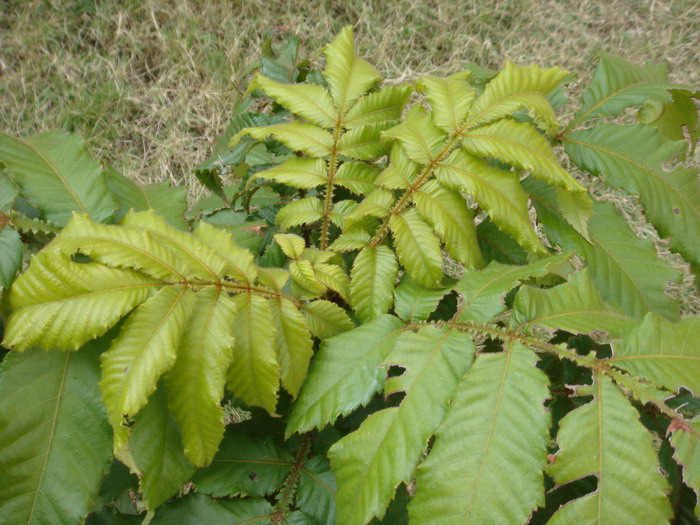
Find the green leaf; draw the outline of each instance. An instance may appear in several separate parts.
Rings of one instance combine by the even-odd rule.
[[[407,322],[425,321],[429,316],[437,307],[441,299],[449,292],[448,288],[429,289],[417,284],[406,274],[402,277],[401,282],[394,292],[396,302],[395,307],[396,314],[403,320]]]
[[[21,351],[35,346],[45,349],[76,350],[85,343],[103,334],[121,318],[147,299],[162,284],[136,271],[110,268],[94,263],[76,263],[54,250],[46,249],[33,257],[30,269],[17,279],[7,300],[11,312],[6,320],[5,345]]]
[[[404,323],[391,315],[384,315],[359,327],[325,341],[321,345],[319,352],[313,360],[310,368],[309,375],[292,410],[287,429],[287,435],[297,432],[301,433],[331,423],[340,415],[347,414],[359,406],[368,402],[373,394],[384,385],[385,372],[377,368],[391,351]]]
[[[583,95],[583,105],[576,113],[573,120],[567,128],[571,129],[596,115],[616,116],[622,113],[624,109],[630,106],[640,106],[649,98],[664,102],[671,102],[671,96],[668,92],[669,89],[676,89],[685,87],[667,82],[667,74],[665,66],[648,63],[644,66],[633,64],[621,58],[605,54],[601,60],[587,91]]]
[[[302,305],[302,313],[304,316],[308,327],[312,334],[321,339],[326,339],[355,328],[344,309],[329,301],[325,300],[316,300]]]
[[[545,69],[532,64],[528,66],[519,66],[507,61],[502,69],[486,86],[483,92],[474,102],[467,118],[466,127],[472,128],[492,122],[512,115],[523,108],[531,115],[538,127],[550,134],[556,133],[558,126],[557,120],[553,110],[547,98],[547,94],[552,91],[567,77],[568,73],[556,67]]]
[[[329,452],[334,473],[338,482],[337,502],[339,523],[367,523],[373,516],[381,517],[389,504],[399,483],[410,481],[430,437],[439,425],[448,406],[449,399],[459,380],[471,363],[471,356],[475,349],[469,335],[445,328],[426,326],[415,332],[404,332],[397,339],[393,350],[380,366],[399,365],[406,369],[402,375],[386,380],[385,393],[406,392],[400,406],[382,410],[368,417],[358,429],[336,443]]]
[[[431,105],[432,111],[431,115],[434,123],[448,133],[453,133],[461,128],[476,95],[476,90],[471,87],[465,79],[469,76],[464,73],[456,73],[445,78],[431,77],[423,77],[417,81],[419,91],[424,92]]]
[[[377,318],[388,312],[392,304],[392,296],[398,270],[398,265],[394,254],[387,246],[365,246],[360,252],[356,258],[352,269],[350,291],[351,304],[359,319],[367,321]]]
[[[129,444],[135,465],[140,474],[140,486],[147,508],[152,511],[174,494],[189,480],[195,470],[183,453],[180,432],[173,418],[167,410],[168,398],[163,388],[158,388],[151,396],[148,402],[137,416]]]
[[[115,451],[119,450],[124,443],[128,431],[123,425],[123,415],[135,416],[146,403],[148,398],[154,391],[159,378],[172,367],[176,360],[179,343],[195,306],[196,293],[182,286],[170,286],[164,288],[140,305],[128,318],[108,351],[102,354],[102,379],[100,383],[102,394],[102,400],[107,410],[110,422],[115,430]]]
[[[300,151],[312,157],[322,158],[330,154],[333,143],[333,139],[330,133],[314,125],[297,122],[284,123],[268,126],[252,128],[245,128],[242,130],[231,139],[231,144],[235,145],[242,136],[248,135],[257,140],[265,140],[270,136],[286,145],[291,149],[296,151]]]
[[[326,46],[324,51],[326,58],[326,67],[324,71],[324,76],[328,84],[339,114],[343,116],[351,106],[353,102],[366,92],[382,78],[377,70],[366,61],[356,55],[353,40],[352,26],[345,26],[334,40]]]
[[[443,162],[439,164],[436,173],[437,180],[444,186],[472,195],[482,208],[486,210],[494,223],[505,233],[510,234],[522,247],[535,252],[544,252],[544,248],[531,224],[528,211],[528,197],[522,189],[516,174],[496,168],[482,160],[472,156],[461,150],[456,150]]]
[[[700,393],[700,350],[697,343],[700,339],[700,319],[696,317],[688,317],[677,323],[672,323],[657,315],[651,313],[622,340],[613,345],[614,355],[609,361],[635,375],[651,380],[654,384],[663,386],[676,393],[681,386],[693,391],[696,395]]]
[[[60,133],[47,133],[25,138],[15,138],[0,132],[0,162],[4,164],[13,181],[20,187],[22,196],[26,197],[31,205],[42,211],[47,219],[60,225],[65,225],[69,220],[73,211],[89,214],[94,220],[100,222],[110,218],[117,206],[107,185],[99,164],[91,158],[81,137]]]
[[[571,191],[585,191],[584,187],[570,174],[561,167],[548,141],[531,125],[505,119],[475,129],[468,132],[463,136],[462,141],[466,149],[471,153],[482,156],[494,158],[525,170],[530,170],[534,176],[552,184]]]
[[[304,317],[290,300],[281,297],[269,299],[268,303],[270,307],[275,328],[276,353],[279,364],[282,384],[287,391],[295,398],[298,393],[305,379],[310,359],[313,354],[313,344]]]
[[[375,189],[374,181],[379,173],[376,167],[360,162],[344,162],[337,171],[333,181],[337,185],[344,187],[356,194],[361,195],[368,194]]]
[[[220,449],[211,465],[198,471],[193,480],[199,492],[216,497],[243,495],[258,496],[268,496],[279,490],[293,465],[293,456],[273,440],[272,436],[264,435],[249,436],[229,428]]]
[[[445,250],[456,260],[462,263],[468,268],[483,267],[483,262],[477,240],[473,214],[465,200],[457,191],[446,189],[436,181],[430,180],[413,193],[413,198],[418,212],[425,221],[432,225],[444,244]]]
[[[409,505],[409,519],[416,523],[439,522],[448,523],[524,523],[535,508],[544,504],[543,468],[546,463],[550,416],[543,403],[549,395],[547,375],[535,367],[537,356],[519,343],[510,343],[505,352],[480,354],[460,382],[448,411],[437,432],[435,443],[427,459],[417,470],[415,496]]]
[[[417,283],[429,288],[433,288],[437,286],[442,277],[442,266],[443,260],[439,241],[430,228],[420,217],[414,209],[410,209],[398,215],[392,215],[389,222],[399,259],[406,270]]]
[[[415,105],[409,111],[402,123],[382,133],[383,139],[394,139],[399,142],[410,159],[421,164],[427,164],[437,158],[446,137],[446,133],[435,125],[425,110],[420,105]]]
[[[327,459],[322,456],[314,456],[303,464],[300,477],[296,503],[302,511],[314,518],[318,524],[325,524],[330,525],[335,524],[335,499],[336,483]]]
[[[232,360],[233,334],[232,320],[236,310],[234,301],[219,287],[210,287],[197,292],[197,301],[177,351],[177,361],[165,377],[170,409],[181,430],[185,454],[195,466],[205,466],[211,462],[224,433],[224,414],[219,402],[223,398],[227,370]]]
[[[321,86],[310,84],[282,84],[258,74],[250,88],[258,87],[282,106],[312,123],[325,128],[331,128],[335,126],[338,120],[338,115],[328,92]]]
[[[685,141],[669,141],[657,130],[646,125],[620,126],[603,123],[593,128],[572,133],[564,140],[565,149],[575,164],[595,175],[605,175],[608,183],[631,193],[639,194],[642,206],[661,236],[670,238],[672,248],[694,264],[700,263],[700,243],[694,242],[700,235],[700,186],[696,169],[679,166],[669,170],[664,167],[665,163],[686,149]]]
[[[19,194],[19,188],[4,172],[4,170],[0,169],[0,212],[8,214],[13,207]]]
[[[292,202],[281,209],[276,216],[276,222],[283,232],[291,227],[306,224],[311,224],[321,219],[323,215],[323,204],[317,197],[305,197],[305,198]]]
[[[670,90],[672,101],[666,104],[654,99],[648,99],[637,115],[640,122],[656,127],[666,138],[672,140],[688,140],[690,152],[694,151],[700,137],[700,130],[698,113],[694,100],[700,99],[700,91]],[[681,154],[679,159],[684,161],[687,155]],[[686,139],[686,131],[688,135]]]
[[[700,445],[700,418],[696,418],[685,427],[681,426],[675,430],[671,439],[671,442],[675,450],[674,454],[674,458],[683,468],[683,480],[688,486],[692,488],[696,496],[696,501],[700,501]],[[700,518],[700,503],[696,503],[695,510],[695,516]]]
[[[586,269],[573,275],[567,283],[548,289],[542,289],[525,286],[519,291],[514,302],[512,324],[521,328],[536,325],[578,333],[591,333],[597,330],[603,330],[616,338],[626,333],[634,324],[634,320],[617,312],[605,304],[592,282]]]
[[[17,273],[21,268],[24,249],[20,236],[15,230],[6,226],[0,230],[0,252],[2,255],[0,258],[0,287],[8,287],[14,280]]]
[[[656,249],[651,241],[639,239],[620,216],[611,203],[595,203],[593,207],[594,212],[589,222],[589,243],[551,211],[550,188],[537,189],[533,196],[540,221],[545,227],[548,237],[567,250],[575,250],[586,259],[594,283],[605,300],[620,308],[622,312],[631,317],[640,318],[649,311],[655,311],[675,321],[679,316],[679,304],[664,293],[669,280],[678,282],[680,273],[658,257]]]
[[[321,159],[317,159],[298,157],[292,157],[287,160],[269,169],[262,171],[256,173],[250,180],[261,178],[277,182],[300,189],[312,189],[316,187],[328,183],[327,176],[326,162]]]
[[[107,168],[105,172],[107,185],[113,194],[120,211],[115,218],[116,222],[127,212],[131,209],[135,211],[145,211],[151,209],[157,214],[165,218],[170,225],[183,230],[188,226],[184,218],[187,207],[186,191],[184,187],[170,187],[166,182],[144,185],[137,184],[128,178],[120,174],[113,169]]]
[[[477,235],[483,258],[487,261],[496,261],[511,265],[525,265],[529,260],[529,254],[510,236],[502,232],[494,223],[490,218],[488,218],[477,225]]]
[[[391,127],[396,122],[392,121],[369,124],[354,128],[344,133],[338,142],[338,153],[349,158],[361,160],[374,160],[388,153],[389,145],[380,140],[380,134]]]
[[[97,384],[99,377],[99,361],[97,348],[87,346],[79,351],[70,353],[30,350],[21,354],[13,352],[6,356],[0,366],[0,478],[3,489],[0,493],[0,516],[4,523],[35,525],[53,523],[78,523],[87,515],[98,494],[100,480],[108,468],[111,458],[111,432],[100,400]]]
[[[200,494],[191,494],[160,507],[150,525],[170,525],[176,523],[180,525],[200,525],[204,523],[211,524],[225,523],[231,525],[238,525],[269,522],[272,511],[272,505],[264,499],[260,498],[232,499],[224,499],[216,500]]]
[[[369,124],[380,122],[391,121],[400,119],[404,107],[411,95],[413,90],[410,85],[396,86],[385,87],[375,92],[367,94],[358,100],[346,114],[342,121],[342,126],[347,129],[351,129]]]
[[[277,401],[277,394],[279,379],[279,366],[276,356],[274,323],[269,305],[263,297],[244,292],[232,298],[237,308],[237,314],[233,321],[235,341],[233,359],[227,375],[227,386],[229,390],[248,404],[263,407],[269,414],[274,415]],[[259,329],[264,326],[264,330]]]
[[[509,266],[493,261],[484,270],[465,270],[462,278],[453,288],[462,295],[458,320],[465,321],[488,322],[505,309],[502,298],[522,281],[534,277],[543,277],[564,263],[570,258],[571,254],[558,254],[525,266]]]
[[[589,231],[589,223],[592,212],[592,202],[587,192],[571,192],[559,187],[554,188],[556,206],[563,217],[572,228],[587,241],[591,242]],[[526,182],[534,181],[535,179],[529,178]]]
[[[652,441],[652,436],[639,421],[639,415],[626,398],[607,377],[598,374],[594,385],[578,391],[579,395],[595,395],[594,400],[568,414],[561,422],[557,440],[560,448],[548,472],[559,485],[593,474],[598,478],[598,486],[596,491],[573,501],[560,508],[549,523],[553,525],[576,523],[604,524],[613,523],[666,523],[673,514],[666,493],[668,484],[659,470],[657,452]]]

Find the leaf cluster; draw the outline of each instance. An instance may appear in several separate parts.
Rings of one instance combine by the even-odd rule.
[[[698,136],[697,90],[668,82],[664,68],[604,56],[572,117],[563,123],[568,71],[507,63],[496,73],[473,67],[446,77],[423,77],[410,84],[383,85],[379,71],[357,54],[349,26],[324,49],[324,67],[298,57],[298,38],[268,48],[211,157],[194,171],[210,194],[188,209],[183,190],[162,184],[140,186],[91,158],[78,137],[53,133],[23,139],[0,135],[0,274],[6,355],[0,365],[0,475],[11,482],[0,494],[0,518],[21,523],[129,523],[145,510],[152,523],[441,523],[658,523],[699,518],[700,319],[683,315],[665,287],[682,276],[631,230],[612,203],[596,200],[586,187],[595,176],[637,197],[649,221],[694,271],[700,268],[700,184],[691,160]]]

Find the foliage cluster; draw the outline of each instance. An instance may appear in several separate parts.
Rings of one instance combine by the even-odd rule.
[[[561,166],[561,158],[616,188],[638,195],[649,221],[697,273],[700,264],[700,187],[696,170],[686,165],[700,134],[693,87],[668,82],[664,68],[604,56],[572,119],[563,125],[555,112],[569,104],[565,87],[571,76],[561,69],[507,64],[498,72],[474,67],[447,77],[424,76],[412,84],[383,85],[379,72],[355,52],[351,28],[345,28],[325,49],[325,68],[297,58],[298,40],[267,48],[260,69],[210,159],[196,169],[197,178],[213,193],[188,208],[183,189],[160,184],[140,185],[92,159],[78,136],[51,133],[22,138],[0,135],[0,229],[4,357],[0,369],[0,520],[10,523],[129,523],[147,520],[153,523],[525,523],[660,523],[698,519],[699,463],[700,319],[681,316],[679,305],[664,292],[680,273],[658,257],[652,243],[637,238],[611,203],[595,202],[582,181]]]

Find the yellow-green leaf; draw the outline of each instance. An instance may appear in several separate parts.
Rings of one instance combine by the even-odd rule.
[[[492,166],[487,163],[460,150],[455,150],[444,162],[440,163],[436,171],[437,180],[445,186],[473,196],[482,208],[486,210],[494,223],[504,232],[512,236],[521,245],[530,251],[544,252],[544,248],[531,224],[527,205],[528,197],[522,189],[515,174]]]
[[[467,120],[467,127],[472,128],[495,121],[514,114],[518,110],[525,109],[533,118],[538,127],[551,134],[556,133],[558,126],[557,120],[553,110],[547,98],[547,94],[556,88],[569,73],[556,67],[544,69],[534,64],[527,66],[519,66],[507,61],[503,68],[486,86],[483,93],[476,99],[469,113]]]
[[[374,160],[386,154],[389,148],[388,144],[381,140],[380,134],[393,126],[394,121],[389,121],[370,124],[354,128],[344,133],[341,137],[338,143],[338,153],[344,156],[360,160]]]
[[[427,164],[436,159],[446,137],[445,132],[434,124],[430,117],[420,105],[415,105],[410,110],[402,123],[382,133],[384,139],[397,140],[401,145],[410,159],[421,164]]]
[[[129,269],[113,269],[94,263],[76,263],[58,251],[44,250],[33,257],[30,269],[18,278],[13,286],[7,302],[11,312],[6,321],[4,344],[19,351],[35,346],[45,349],[76,350],[85,343],[101,335],[135,307],[145,301],[162,284],[147,276]]]
[[[393,235],[396,251],[400,261],[414,281],[428,288],[432,288],[437,286],[442,277],[442,269],[443,259],[439,241],[430,228],[420,217],[414,209],[410,209],[400,214],[391,216],[389,224]]]
[[[398,265],[394,254],[387,246],[366,246],[360,252],[356,258],[353,266],[350,290],[351,303],[358,317],[363,321],[368,321],[387,313],[391,307],[393,300],[393,295],[398,269]]]
[[[196,294],[184,286],[166,286],[136,309],[129,317],[122,327],[118,336],[113,342],[109,350],[102,355],[102,379],[100,383],[103,403],[105,404],[110,422],[115,430],[115,450],[119,450],[124,443],[124,415],[133,416],[144,406],[156,387],[158,379],[174,365],[177,355],[177,349],[195,305]]]
[[[352,329],[354,325],[344,310],[336,304],[329,301],[320,299],[303,304],[302,311],[309,329],[313,334],[321,339],[326,339],[332,337],[348,330]]]
[[[235,135],[231,140],[231,145],[235,145],[243,135],[248,135],[257,140],[265,140],[270,136],[283,143],[293,150],[302,152],[312,157],[322,158],[330,154],[333,143],[333,139],[330,133],[314,125],[298,122],[287,123],[253,128],[245,128]]]
[[[432,110],[432,119],[435,124],[447,132],[452,133],[461,128],[476,95],[475,89],[471,87],[465,79],[469,76],[464,73],[456,73],[445,78],[431,77],[423,77],[418,82],[419,91],[423,91],[431,104]]]
[[[277,361],[275,346],[275,325],[269,305],[263,297],[247,293],[242,293],[234,297],[238,313],[233,321],[235,342],[232,362],[227,375],[227,388],[235,395],[250,405],[259,406],[267,410],[271,415],[275,414],[279,381],[279,365]]]
[[[325,47],[326,64],[324,76],[329,85],[332,96],[339,114],[344,115],[354,101],[366,92],[381,79],[379,72],[365,60],[356,55],[353,39],[352,26],[345,26],[334,40]]]
[[[337,112],[327,91],[321,86],[310,84],[282,84],[258,74],[253,84],[261,88],[265,93],[287,109],[312,123],[325,128],[331,128],[335,126],[338,119]]]
[[[356,104],[347,112],[342,122],[343,127],[350,129],[372,123],[397,120],[401,117],[402,111],[413,90],[410,85],[404,85],[402,86],[395,86],[385,87],[375,92],[367,94],[358,100]]]
[[[297,395],[305,379],[310,359],[313,354],[312,341],[304,317],[290,300],[283,298],[274,298],[268,300],[272,314],[272,318],[275,324],[275,338],[277,359],[279,363],[282,385],[293,397]]]
[[[363,195],[368,194],[375,189],[374,181],[379,173],[378,168],[362,162],[344,162],[337,171],[333,182],[337,185],[344,187],[359,195]]]
[[[224,433],[224,414],[219,402],[223,398],[227,370],[232,359],[233,335],[233,321],[236,309],[234,301],[220,288],[210,287],[197,292],[197,301],[177,351],[177,358],[173,367],[165,376],[170,408],[180,428],[185,454],[193,464],[200,467],[209,464],[213,458]]]
[[[250,180],[261,178],[277,182],[300,189],[311,189],[327,183],[327,174],[326,163],[323,159],[318,159],[298,157],[291,157],[291,158],[269,169],[262,171],[256,173]]]
[[[551,184],[573,191],[585,191],[584,187],[570,174],[561,167],[549,143],[533,126],[505,119],[471,130],[464,135],[462,140],[465,147],[471,153],[486,157],[492,157],[522,169],[531,170],[533,175]]]
[[[246,249],[235,245],[230,234],[203,221],[198,224],[194,234],[195,237],[215,252],[226,263],[222,271],[223,275],[227,276],[246,284],[252,283],[256,278],[257,272],[252,253]]]
[[[282,250],[287,257],[294,260],[301,258],[306,244],[303,238],[294,234],[276,234],[274,237],[275,242],[279,245]]]
[[[430,224],[443,241],[446,251],[455,259],[469,268],[478,268],[484,265],[477,239],[473,213],[468,207],[464,198],[456,191],[446,189],[434,180],[430,180],[413,193],[413,198],[417,209],[423,219]]]
[[[298,226],[304,224],[311,224],[321,219],[323,215],[323,203],[316,197],[306,197],[286,205],[281,209],[276,216],[276,222],[282,231],[284,231],[294,226]]]

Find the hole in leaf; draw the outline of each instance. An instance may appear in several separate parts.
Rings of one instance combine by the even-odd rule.
[[[548,522],[561,505],[590,493],[596,490],[598,484],[596,476],[591,475],[560,486],[556,487],[552,478],[545,475],[545,487],[547,491],[545,497],[545,507],[537,510],[531,517],[530,524],[544,525]]]
[[[406,368],[399,365],[391,365],[388,370],[387,373],[387,377],[389,378],[394,377],[398,377],[404,374],[406,370]]]
[[[71,257],[71,261],[75,263],[82,264],[87,264],[93,262],[93,260],[89,257],[88,256],[81,253],[76,253]]]
[[[392,392],[387,396],[386,401],[389,406],[399,406],[403,400],[406,394],[402,389],[401,391]]]

